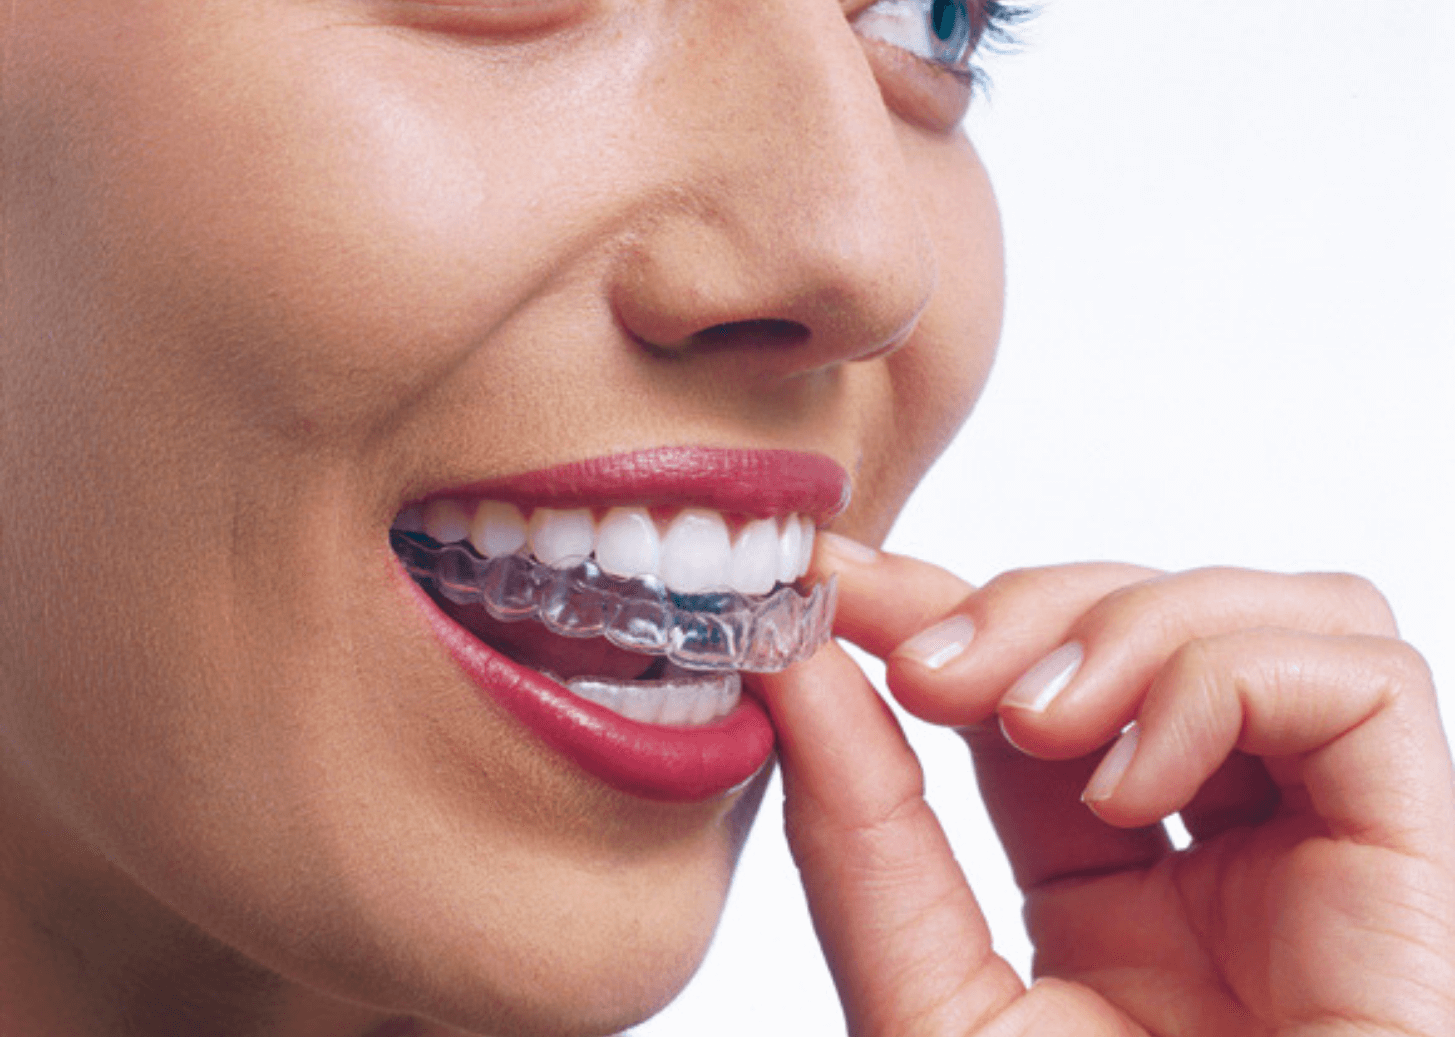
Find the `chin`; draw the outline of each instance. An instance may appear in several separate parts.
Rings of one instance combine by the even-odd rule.
[[[359,879],[371,903],[353,905],[354,916],[366,927],[363,938],[346,944],[347,956],[332,961],[326,975],[312,975],[304,962],[300,979],[391,1013],[491,1037],[616,1034],[658,1013],[680,992],[701,965],[723,909],[739,851],[768,782],[771,768],[763,768],[745,785],[715,800],[715,811],[697,805],[657,804],[643,815],[640,804],[622,803],[635,835],[629,842],[600,842],[591,852],[532,851],[529,876],[504,877],[493,867],[487,875],[468,866],[404,860]]]

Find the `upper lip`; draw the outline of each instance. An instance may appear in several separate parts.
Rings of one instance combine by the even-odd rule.
[[[412,502],[416,504],[440,497],[462,497],[508,501],[527,506],[559,508],[588,506],[663,505],[704,508],[756,517],[801,514],[823,527],[848,504],[851,481],[844,468],[826,455],[811,452],[691,446],[669,446],[591,458],[506,477],[472,483],[434,492]]]

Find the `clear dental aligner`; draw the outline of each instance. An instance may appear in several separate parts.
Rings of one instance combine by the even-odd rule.
[[[537,620],[554,633],[572,637],[602,637],[625,650],[663,657],[685,670],[775,672],[807,657],[829,639],[836,597],[834,580],[818,585],[806,596],[786,585],[762,597],[729,591],[694,594],[675,593],[654,577],[612,577],[589,558],[569,568],[555,568],[520,552],[483,558],[464,543],[441,544],[424,533],[394,528],[391,542],[407,571],[421,584],[460,605],[481,604],[497,621]]]

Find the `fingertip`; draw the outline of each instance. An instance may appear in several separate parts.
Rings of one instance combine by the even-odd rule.
[[[1085,650],[1081,642],[1074,640],[1064,643],[1037,662],[1018,679],[1004,696],[1002,704],[1031,715],[1044,714],[1073,681],[1085,660]]]
[[[1080,797],[1094,811],[1108,803],[1113,797],[1134,760],[1141,741],[1141,726],[1134,720],[1124,728],[1121,734],[1104,756],[1089,780]]]
[[[861,752],[890,747],[897,751],[903,739],[896,718],[855,662],[841,646],[830,641],[811,658],[780,672],[755,674],[754,685],[768,709],[776,730],[780,756],[789,764],[801,756],[815,760],[839,753],[844,760],[855,759]]]
[[[962,727],[980,723],[993,714],[999,685],[985,679],[983,659],[977,659],[976,644],[978,625],[971,616],[963,612],[956,612],[935,622],[904,640],[885,657],[887,687],[899,704],[921,720],[943,726]]]
[[[964,655],[975,636],[976,626],[970,616],[957,613],[935,623],[904,641],[890,653],[890,657],[922,668],[932,673],[942,670]]]
[[[872,566],[881,559],[882,553],[876,548],[838,533],[823,531],[817,534],[818,550],[815,554],[814,565],[832,573],[847,568]]]
[[[850,641],[874,655],[883,659],[908,639],[948,616],[975,589],[940,566],[906,556],[880,551],[839,534],[822,533],[810,576],[817,579],[838,578],[838,605],[834,628],[835,635]]]
[[[1048,722],[1043,714],[1000,702],[995,711],[1002,735],[1009,744],[1026,756],[1045,761],[1061,761],[1080,758],[1095,748],[1095,743],[1086,746],[1080,739],[1069,737],[1054,722]]]
[[[885,683],[894,700],[913,716],[930,724],[959,728],[981,723],[993,714],[995,704],[994,691],[980,682],[962,675],[954,663],[937,672],[898,656],[891,655],[887,661]]]

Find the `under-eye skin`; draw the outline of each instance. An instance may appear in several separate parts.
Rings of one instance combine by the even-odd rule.
[[[963,119],[981,74],[972,61],[983,40],[1009,43],[1009,26],[1026,18],[1027,10],[990,0],[936,0],[878,0],[853,15],[852,24],[863,40],[887,104],[904,118],[932,130],[944,132],[954,128]]]

